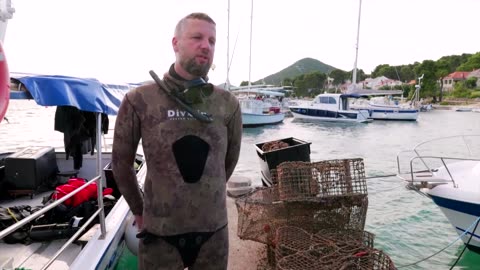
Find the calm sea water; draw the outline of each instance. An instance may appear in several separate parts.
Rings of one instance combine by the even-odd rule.
[[[311,142],[311,161],[346,158],[364,158],[369,194],[369,206],[366,225],[366,230],[376,235],[375,246],[384,251],[393,259],[397,267],[413,263],[438,251],[455,241],[458,237],[448,221],[437,207],[427,198],[405,189],[403,183],[395,177],[372,177],[396,174],[396,155],[399,151],[408,149],[424,140],[451,135],[468,134],[480,134],[480,113],[435,110],[421,114],[417,122],[387,122],[377,121],[367,124],[324,123],[320,124],[298,123],[287,117],[282,125],[244,129],[241,154],[235,174],[251,177],[256,184],[260,184],[260,169],[254,144],[256,143],[292,137]],[[59,148],[63,147],[63,134],[53,131],[55,108],[40,107],[32,101],[11,101],[7,115],[10,124],[3,120],[0,124],[0,151],[14,151],[28,145],[52,145]],[[444,251],[432,258],[406,269],[449,269],[461,252],[463,245],[458,241]],[[480,269],[480,255],[466,251],[455,269]],[[111,144],[112,131],[107,135],[106,143]],[[115,117],[110,117],[110,129],[112,129]]]

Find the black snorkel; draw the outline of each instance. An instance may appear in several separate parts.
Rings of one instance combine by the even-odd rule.
[[[203,114],[197,111],[192,108],[185,102],[184,102],[180,96],[178,96],[176,92],[170,90],[167,85],[163,82],[153,70],[150,70],[149,73],[159,87],[161,89],[173,100],[181,107],[187,111],[189,113],[196,119],[201,122],[205,123],[209,123],[213,122],[213,119],[211,115],[207,114]],[[205,83],[205,81],[201,80]]]

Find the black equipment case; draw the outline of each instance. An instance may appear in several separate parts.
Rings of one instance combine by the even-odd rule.
[[[9,190],[36,190],[43,184],[55,177],[58,170],[54,148],[50,147],[28,147],[16,152],[5,158],[5,181],[7,182]]]

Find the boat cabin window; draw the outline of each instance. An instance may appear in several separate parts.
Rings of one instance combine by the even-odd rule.
[[[331,97],[320,97],[320,103],[327,104],[336,104],[336,102],[335,98]]]

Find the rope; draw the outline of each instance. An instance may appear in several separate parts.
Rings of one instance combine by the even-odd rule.
[[[473,230],[469,238],[469,239],[466,244],[465,244],[463,249],[459,256],[457,258],[453,265],[451,266],[450,270],[452,270],[456,265],[462,256],[464,252],[469,244],[472,238],[477,227],[480,220],[480,217],[479,217],[476,222],[475,228]]]
[[[10,208],[7,207],[6,209],[7,211],[10,215],[15,221],[16,222],[18,222],[18,220],[15,215],[10,209]]]
[[[398,175],[396,174],[390,174],[386,175],[379,175],[366,177],[366,179],[380,178],[393,177]]]
[[[480,222],[480,217],[478,217],[470,226],[467,230],[466,230],[456,239],[445,247],[431,255],[424,258],[420,260],[413,263],[401,266],[398,266],[397,269],[408,267],[412,266],[427,260],[437,255],[442,252],[446,249],[453,245],[456,241],[460,240],[463,236],[469,232],[475,224],[478,225],[479,220]],[[475,231],[472,231],[472,237],[474,232]],[[476,225],[475,228],[477,227]]]

